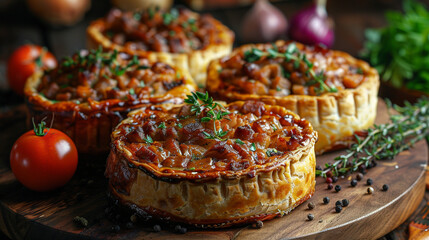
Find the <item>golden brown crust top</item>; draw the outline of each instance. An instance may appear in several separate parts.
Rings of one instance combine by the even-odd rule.
[[[217,68],[210,72],[217,76],[209,76],[209,78],[216,79],[216,83],[207,84],[209,89],[214,92],[219,90],[223,92],[234,92],[238,94],[250,94],[262,96],[269,96],[282,97],[290,95],[319,95],[328,92],[336,92],[345,89],[352,89],[356,88],[374,73],[365,62],[355,59],[346,53],[327,49],[320,46],[308,46],[295,42],[278,41],[273,44],[251,44],[242,46],[234,50],[232,54],[223,58],[212,64],[212,68]]]
[[[51,110],[65,110],[108,109],[134,107],[141,104],[160,103],[168,101],[179,102],[191,91],[196,88],[188,72],[161,62],[152,62],[145,58],[117,52],[104,52],[100,50],[82,51],[69,58],[64,58],[57,68],[47,72],[38,72],[30,78],[25,91],[30,103],[43,106]]]
[[[223,36],[228,29],[219,22],[209,15],[200,15],[184,8],[173,8],[168,11],[163,11],[150,8],[141,12],[122,12],[117,9],[113,9],[104,19],[104,28],[100,29],[104,37],[116,45],[123,46],[125,50],[133,51],[137,50],[142,51],[165,52],[174,53],[188,53],[197,50],[202,50],[211,45],[225,44],[228,39]]]
[[[221,120],[208,119],[208,111],[204,110],[199,114],[195,114],[189,105],[167,109],[159,107],[154,107],[134,112],[115,129],[112,135],[113,153],[127,158],[130,166],[141,169],[156,177],[166,177],[172,179],[202,179],[222,177],[235,177],[245,174],[253,175],[259,171],[266,171],[274,167],[284,164],[296,151],[300,151],[302,147],[315,142],[317,135],[307,121],[281,107],[266,105],[260,102],[249,101],[245,102],[237,102],[227,105],[224,111],[228,112]]]

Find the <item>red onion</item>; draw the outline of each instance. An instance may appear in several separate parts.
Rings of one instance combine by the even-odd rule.
[[[326,0],[317,0],[315,4],[298,12],[297,14],[293,16],[290,22],[290,27],[288,33],[289,37],[292,39],[303,43],[312,45],[321,43],[328,47],[331,47],[334,41],[334,35],[333,24],[332,20],[328,17],[326,9]]]
[[[243,41],[248,42],[270,42],[280,38],[284,38],[286,34],[287,26],[287,21],[285,17],[282,12],[272,5],[266,0],[257,0],[253,7],[246,15],[242,23],[241,33]]]

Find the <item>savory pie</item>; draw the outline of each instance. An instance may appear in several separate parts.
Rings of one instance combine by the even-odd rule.
[[[121,120],[125,118],[128,112],[148,104],[157,104],[169,102],[174,103],[182,103],[187,94],[197,88],[188,72],[161,62],[152,62],[145,58],[133,56],[115,51],[111,52],[104,52],[100,50],[82,51],[70,57],[63,59],[57,68],[50,71],[38,71],[28,80],[25,89],[25,93],[30,112],[30,117],[35,117],[37,122],[44,117],[54,117],[53,126],[69,135],[74,141],[79,152],[92,154],[109,152],[110,135],[112,130]]]
[[[179,106],[155,106],[134,111],[116,127],[112,134],[112,149],[108,159],[105,175],[109,180],[109,195],[122,206],[126,206],[139,213],[149,214],[160,219],[186,223],[201,227],[223,227],[261,220],[265,220],[287,213],[304,201],[311,197],[315,188],[315,159],[314,146],[317,136],[309,122],[282,107],[266,105],[262,102],[248,101],[238,101],[225,106],[196,104]],[[194,93],[192,97],[199,96],[207,100],[204,94]]]
[[[180,67],[189,71],[191,75],[198,85],[202,85],[205,83],[207,66],[211,60],[225,55],[231,52],[234,36],[233,32],[209,15],[200,15],[184,8],[179,9],[173,8],[169,11],[157,10],[151,8],[142,12],[122,12],[117,9],[113,9],[105,18],[99,19],[91,23],[87,30],[88,46],[91,48],[96,48],[100,45],[107,49],[114,49],[139,55],[143,55],[154,61],[163,61]]]
[[[239,100],[259,100],[269,104],[283,106],[309,121],[320,136],[315,146],[316,154],[342,147],[351,141],[355,132],[369,128],[375,120],[379,85],[379,77],[377,71],[365,62],[354,58],[346,53],[327,49],[320,46],[308,46],[294,42],[278,41],[272,44],[251,44],[242,46],[234,50],[230,55],[214,61],[208,66],[207,89],[215,98],[229,102]]]

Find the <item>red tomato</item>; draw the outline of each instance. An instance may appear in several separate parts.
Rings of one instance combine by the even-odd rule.
[[[45,135],[40,136],[40,134],[36,135],[35,131],[31,130],[22,135],[13,145],[10,156],[10,166],[15,176],[23,185],[32,190],[37,191],[47,191],[55,189],[64,185],[72,178],[77,167],[78,159],[78,154],[74,143],[67,135],[60,131],[55,129],[43,129]]]
[[[9,85],[17,94],[24,95],[24,87],[27,80],[36,70],[40,68],[44,70],[49,69],[55,68],[57,66],[57,62],[54,56],[49,52],[45,49],[39,46],[35,45],[23,45],[13,52],[8,61],[7,70],[7,74]]]

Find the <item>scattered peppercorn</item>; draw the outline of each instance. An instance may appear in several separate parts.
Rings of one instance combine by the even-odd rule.
[[[338,213],[340,213],[342,210],[342,206],[340,205],[336,205],[335,207],[335,211]]]
[[[362,173],[358,173],[356,176],[356,180],[359,181],[361,181],[363,178],[363,174]]]
[[[367,181],[367,185],[370,186],[373,184],[373,180],[370,178],[368,178]]]
[[[368,194],[372,194],[374,191],[375,190],[371,187],[367,187],[369,188],[367,190]]]
[[[330,202],[330,198],[328,197],[324,197],[323,200],[324,203],[327,204]]]
[[[175,227],[175,231],[178,232],[179,232],[182,227],[180,225],[176,225]]]
[[[130,216],[130,221],[134,223],[136,223],[138,220],[138,216],[135,214],[134,214]]]
[[[81,227],[87,227],[88,225],[88,220],[86,218],[78,216],[76,216],[75,218],[74,216],[73,222],[77,225]]]
[[[386,184],[385,183],[382,187],[383,192],[384,191],[387,191],[389,188],[390,187]]]
[[[313,202],[309,202],[311,203],[308,203],[308,208],[310,209],[314,209],[315,208],[315,204]]]
[[[341,191],[341,186],[340,185],[336,185],[335,188],[336,193],[337,192]]]
[[[347,199],[343,199],[342,202],[342,207],[347,207],[349,204],[349,200]]]
[[[359,165],[359,170],[363,175],[365,173],[366,167],[365,165]]]
[[[356,187],[357,185],[357,181],[358,180],[354,179],[350,182],[350,184],[352,187]]]
[[[153,227],[153,231],[156,232],[160,232],[161,230],[161,226],[159,225],[154,225]]]
[[[134,226],[135,225],[131,222],[127,222],[126,224],[126,228],[128,229],[132,229]]]
[[[333,189],[333,184],[331,183],[329,183],[327,187],[328,191],[329,190]]]
[[[260,220],[256,221],[256,222],[252,224],[252,228],[257,229],[259,229],[263,227],[263,222]]]
[[[332,178],[333,175],[331,171],[330,171],[326,172],[327,179],[328,178]]]
[[[321,172],[322,168],[320,165],[317,165],[315,169],[318,170],[320,170]]]
[[[333,178],[332,176],[332,182],[335,183],[338,181],[338,177],[334,176]]]
[[[307,217],[309,221],[312,221],[314,219],[314,215],[312,214],[308,214]]]
[[[330,184],[330,183],[334,182],[333,181],[331,177],[327,177],[326,179],[326,183]]]
[[[181,227],[179,231],[179,233],[184,234],[187,232],[187,228],[183,227]]]
[[[119,225],[113,225],[111,228],[112,232],[116,232],[115,233],[119,232],[121,228],[120,227]]]
[[[342,205],[342,203],[339,199],[338,201],[336,201],[335,205],[337,206],[338,205]]]

